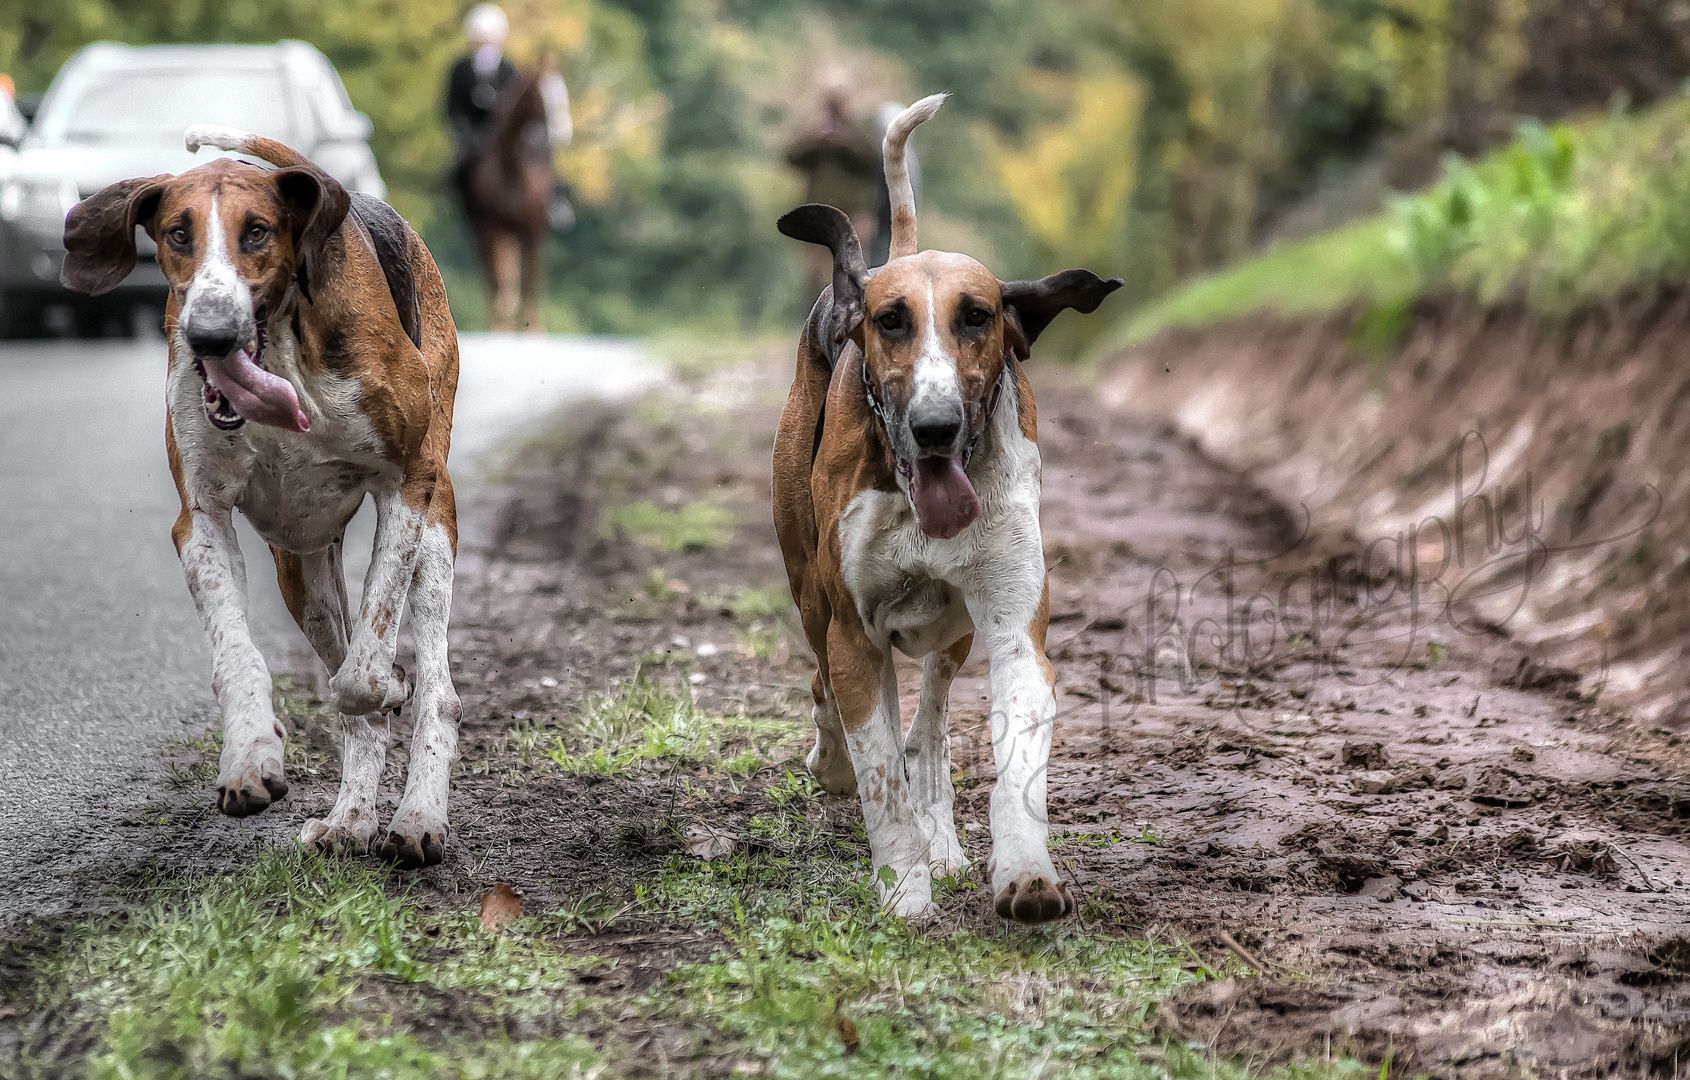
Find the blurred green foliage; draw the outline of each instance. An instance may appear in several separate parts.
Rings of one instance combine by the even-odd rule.
[[[1618,109],[1601,118],[1550,126],[1524,121],[1509,144],[1471,164],[1451,155],[1441,181],[1422,193],[1394,198],[1386,214],[1300,243],[1282,245],[1223,273],[1200,279],[1140,311],[1111,337],[1110,346],[1132,344],[1170,325],[1202,325],[1265,308],[1294,316],[1362,304],[1361,331],[1375,346],[1390,327],[1405,328],[1407,304],[1421,296],[1458,295],[1480,304],[1518,303],[1548,321],[1623,296],[1647,296],[1690,275],[1690,94],[1686,93],[1634,114]]]
[[[1439,117],[1453,86],[1482,96],[1514,69],[1526,0],[1485,0],[1482,33],[1460,22],[1457,0],[1072,0],[1059,4],[974,0],[511,0],[512,52],[520,62],[556,51],[571,89],[577,139],[557,160],[577,199],[578,227],[553,246],[548,317],[553,329],[644,333],[667,324],[741,330],[791,324],[804,310],[802,252],[774,231],[773,219],[801,198],[801,179],[781,164],[781,149],[815,118],[817,76],[835,68],[853,79],[862,109],[943,89],[954,94],[944,114],[916,138],[924,173],[923,243],[975,254],[1005,278],[1036,276],[1079,263],[1129,279],[1128,293],[1108,309],[1117,316],[1189,275],[1245,255],[1270,210],[1302,195],[1327,160],[1366,152],[1380,136]],[[446,268],[458,315],[472,325],[481,317],[474,263],[441,180],[448,146],[439,114],[445,70],[458,52],[464,0],[81,0],[0,8],[0,63],[26,92],[42,90],[67,55],[86,42],[310,40],[339,67],[355,104],[375,120],[374,146],[396,206],[421,229]],[[1046,351],[1071,348],[1106,325],[1103,318],[1061,322]]]

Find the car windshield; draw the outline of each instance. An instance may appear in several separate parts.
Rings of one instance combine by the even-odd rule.
[[[179,141],[184,128],[197,123],[220,124],[285,140],[292,134],[288,98],[282,72],[277,69],[182,69],[122,70],[99,74],[80,86],[72,97],[56,105],[43,130],[45,145]]]

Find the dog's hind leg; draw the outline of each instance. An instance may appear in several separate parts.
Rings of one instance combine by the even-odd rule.
[[[826,685],[823,673],[819,669],[813,680],[812,690],[814,702],[812,718],[816,728],[816,741],[806,759],[806,766],[824,789],[836,797],[850,797],[857,793],[857,784],[836,702]]]
[[[911,795],[903,750],[896,676],[891,657],[864,638],[859,628],[835,621],[828,630],[828,668],[857,783],[881,904],[899,917],[924,917],[933,913],[928,839]]]
[[[327,851],[346,849],[362,852],[367,850],[379,827],[376,799],[390,736],[388,715],[379,713],[368,716],[338,714],[336,726],[342,737],[341,782],[335,805],[325,819],[309,819],[301,830],[301,843]],[[323,551],[299,555],[272,547],[284,599],[299,626],[331,675],[342,667],[348,648],[348,604],[344,578],[342,541],[338,539]]]
[[[451,764],[456,756],[461,704],[452,682],[448,651],[448,627],[452,597],[456,540],[454,511],[450,481],[442,467],[433,496],[429,522],[423,530],[410,591],[410,606],[417,667],[417,686],[408,778],[404,796],[390,824],[381,857],[408,869],[442,862],[447,835]]]
[[[201,616],[213,656],[213,687],[223,716],[224,740],[216,783],[220,812],[236,818],[258,813],[288,793],[283,764],[284,730],[274,715],[271,678],[262,656],[252,641],[247,620],[245,567],[228,506],[189,509],[184,491],[184,507],[172,532],[190,592]]]
[[[945,649],[930,653],[924,660],[922,689],[915,716],[904,749],[913,799],[929,841],[929,864],[935,877],[941,878],[967,872],[969,864],[956,830],[948,721],[948,696],[956,671],[966,659],[973,641],[971,633]]]

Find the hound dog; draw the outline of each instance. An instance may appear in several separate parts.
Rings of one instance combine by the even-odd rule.
[[[326,819],[306,822],[301,840],[322,848],[365,847],[408,868],[438,863],[446,840],[450,764],[455,754],[460,707],[449,669],[447,635],[456,544],[455,506],[447,459],[458,368],[457,338],[439,271],[419,236],[384,202],[353,194],[288,146],[229,129],[197,125],[184,134],[190,152],[206,144],[269,161],[276,169],[224,158],[179,175],[122,181],[86,198],[67,217],[62,282],[92,295],[113,289],[136,264],[135,226],[153,238],[169,287],[166,451],[182,505],[172,535],[213,652],[213,687],[223,715],[224,739],[216,785],[219,810],[237,817],[258,813],[285,795],[284,728],[273,713],[271,677],[247,627],[245,570],[231,515],[239,507],[270,546],[286,605],[328,670],[344,751],[338,799]],[[401,612],[408,599],[416,645],[415,730],[405,794],[385,834],[379,836],[376,797],[389,739],[388,720],[412,695],[412,684],[394,663]],[[343,529],[368,494],[378,512],[375,544],[357,620],[350,620],[342,564]]]
[[[819,666],[813,684],[816,742],[806,762],[823,787],[837,796],[859,794],[883,904],[905,917],[930,913],[932,880],[969,868],[955,828],[947,719],[949,685],[979,633],[991,662],[992,737],[998,775],[990,806],[993,852],[989,873],[999,915],[1030,924],[1071,914],[1074,905],[1049,856],[1044,777],[1055,711],[1053,670],[1044,653],[1049,601],[1039,524],[1040,466],[1033,391],[1021,365],[1041,331],[1066,307],[1089,313],[1123,282],[1072,269],[1039,281],[1005,283],[965,254],[917,250],[915,205],[904,156],[911,130],[937,112],[945,97],[936,94],[904,110],[884,136],[885,175],[894,208],[889,262],[870,273],[848,218],[834,207],[810,204],[786,214],[777,226],[786,235],[831,249],[833,279],[814,307],[800,339],[795,378],[777,436],[774,464],[775,519],[793,595]],[[924,661],[921,695],[907,740],[903,733],[892,649]]]

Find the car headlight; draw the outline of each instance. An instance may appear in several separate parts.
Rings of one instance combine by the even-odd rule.
[[[19,177],[6,181],[0,188],[0,219],[61,226],[65,218],[81,198],[74,182],[67,179]]]

